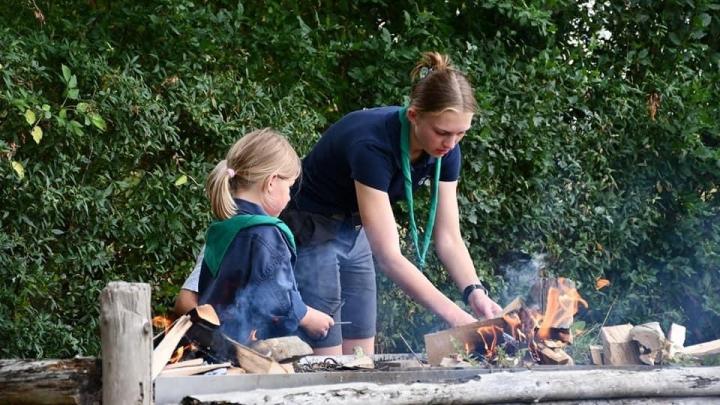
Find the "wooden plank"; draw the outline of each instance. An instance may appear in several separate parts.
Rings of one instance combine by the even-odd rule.
[[[182,361],[166,365],[163,371],[178,368],[197,366],[202,365],[204,361],[202,358],[198,358],[190,360]]]
[[[605,327],[602,328],[600,333],[603,344],[604,360],[605,364],[612,365],[618,365],[641,364],[639,358],[639,354],[637,346],[630,338],[630,332],[633,327],[632,323],[631,324],[620,325]]]
[[[181,339],[192,325],[189,315],[184,315],[177,319],[169,331],[165,335],[165,336],[161,342],[155,349],[152,354],[152,380],[154,380],[166,366]]]
[[[595,365],[602,365],[603,363],[603,347],[600,345],[590,345],[589,348],[591,356],[592,363]]]
[[[703,357],[711,355],[720,353],[720,339],[710,341],[686,347],[681,351],[681,353],[695,357]]]
[[[101,386],[101,360],[94,358],[75,358],[62,360],[0,360],[0,403],[20,405],[31,404],[88,404],[99,403],[102,397]]]
[[[167,368],[163,370],[159,376],[168,377],[187,376],[199,374],[214,370],[221,368],[227,368],[231,367],[231,362],[224,362],[226,363],[212,364],[199,365],[193,366],[189,366],[177,368]]]
[[[502,318],[496,318],[494,319],[479,321],[458,327],[424,335],[424,339],[429,363],[436,366],[439,365],[443,358],[458,352],[458,349],[463,350],[466,342],[470,351],[475,350],[476,346],[481,342],[481,338],[477,331],[478,327],[489,326],[497,326],[502,328],[506,325]]]
[[[151,358],[152,349],[151,298],[151,290],[149,284],[141,283],[111,282],[100,293],[101,309],[102,373],[103,387],[103,404],[133,403],[150,405],[152,401]]]

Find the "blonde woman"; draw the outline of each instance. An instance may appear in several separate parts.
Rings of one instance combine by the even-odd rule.
[[[263,339],[295,333],[299,326],[305,334],[316,337],[324,337],[335,323],[331,317],[306,305],[298,291],[293,272],[296,255],[293,235],[278,216],[290,199],[290,188],[300,175],[301,163],[296,153],[286,139],[273,130],[263,129],[246,134],[232,146],[225,159],[218,164],[208,177],[206,187],[213,215],[219,220],[211,224],[207,232],[198,285],[199,304],[212,304],[221,319],[221,331],[241,343],[253,338]]]
[[[464,302],[478,315],[491,318],[502,310],[487,294],[479,279],[461,235],[456,191],[461,165],[460,142],[468,130],[477,107],[472,88],[464,74],[453,67],[447,56],[432,52],[424,54],[412,73],[414,82],[408,107],[382,107],[352,112],[330,127],[303,161],[303,182],[283,216],[298,240],[298,259],[296,274],[300,291],[306,302],[334,317],[335,322],[345,321],[342,328],[332,328],[329,335],[320,339],[305,336],[318,354],[350,354],[355,346],[361,346],[366,353],[374,353],[376,310],[376,294],[374,256],[381,270],[412,298],[455,327],[476,320],[437,289],[412,261],[402,255],[392,204],[403,199],[409,202],[411,233],[414,237],[417,263],[422,263],[432,236],[437,254],[462,294]],[[433,213],[426,222],[416,218],[427,231],[420,236],[412,208],[413,190],[426,183],[431,184]]]

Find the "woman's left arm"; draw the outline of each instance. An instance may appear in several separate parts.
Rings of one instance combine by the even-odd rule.
[[[435,226],[433,234],[437,255],[446,268],[459,289],[463,291],[467,286],[480,283],[470,255],[461,235],[459,221],[459,211],[457,201],[457,181],[447,182],[441,181],[439,185],[439,195]],[[501,312],[501,307],[496,303],[481,289],[476,289],[470,295],[468,301],[470,305],[477,314],[486,318],[493,318]]]

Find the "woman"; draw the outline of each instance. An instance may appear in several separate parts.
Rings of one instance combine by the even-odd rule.
[[[401,254],[398,232],[391,204],[406,198],[412,208],[412,191],[431,178],[436,215],[428,220],[426,229],[432,233],[437,254],[463,295],[464,300],[479,316],[492,317],[501,310],[481,285],[461,236],[456,192],[461,160],[459,142],[468,130],[477,107],[472,88],[464,74],[452,67],[446,55],[426,52],[411,74],[414,82],[408,107],[383,107],[350,113],[328,129],[303,162],[303,181],[282,217],[292,229],[298,243],[298,258],[295,271],[299,289],[304,301],[315,308],[332,316],[336,323],[344,320],[342,328],[332,328],[326,337],[318,339],[305,335],[317,354],[334,355],[352,353],[353,346],[361,346],[366,353],[374,353],[376,310],[376,291],[373,255],[380,268],[412,298],[454,326],[470,323],[475,319],[440,292],[413,263]],[[429,234],[421,245],[415,237],[419,261],[423,263],[429,240]]]

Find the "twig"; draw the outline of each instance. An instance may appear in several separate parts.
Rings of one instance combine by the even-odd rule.
[[[401,339],[407,347],[410,352],[415,358],[419,363],[422,367],[423,363],[421,359],[413,350],[402,334],[398,333]]]

